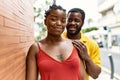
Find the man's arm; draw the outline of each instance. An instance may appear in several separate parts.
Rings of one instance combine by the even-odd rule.
[[[78,40],[74,40],[76,41],[73,41],[74,46],[77,48],[79,55],[79,56],[85,63],[86,68],[86,72],[93,78],[96,79],[99,75],[101,71],[101,69],[98,65],[94,64],[87,52],[87,48],[86,47],[83,43]]]
[[[90,59],[86,60],[88,59],[85,60],[84,58],[86,67],[86,71],[92,78],[96,79],[99,75],[101,73],[101,69],[98,65],[94,64],[92,60]]]

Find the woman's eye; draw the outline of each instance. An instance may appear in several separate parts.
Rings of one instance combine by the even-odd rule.
[[[66,19],[61,21],[63,22],[61,23],[66,23]]]
[[[58,20],[55,18],[50,19],[53,21],[54,21]]]

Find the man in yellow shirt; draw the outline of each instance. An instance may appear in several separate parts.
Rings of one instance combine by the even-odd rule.
[[[85,12],[81,9],[77,8],[72,8],[74,9],[69,10],[67,17],[68,17],[66,29],[67,29],[67,33],[63,33],[62,35],[64,38],[68,38],[72,40],[77,40],[72,44],[76,44],[76,47],[78,50],[79,53],[81,58],[82,58],[85,63],[85,66],[87,74],[88,80],[89,80],[89,76],[90,76],[95,79],[98,77],[101,71],[101,67],[100,52],[99,47],[97,43],[93,40],[86,36],[81,32],[80,32],[82,27],[84,23],[85,16]],[[79,42],[77,41],[80,40]],[[79,47],[78,49],[77,47]]]

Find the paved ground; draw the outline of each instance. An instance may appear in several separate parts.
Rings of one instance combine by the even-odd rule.
[[[111,79],[111,75],[110,70],[104,67],[102,67],[102,71],[98,78],[96,79],[92,79],[92,78],[89,80],[120,80],[120,75],[116,74],[115,72],[114,77],[115,78]],[[113,51],[114,50],[109,50],[104,48],[102,49],[101,50],[114,53],[116,54],[120,54],[120,53],[115,52],[115,50]]]

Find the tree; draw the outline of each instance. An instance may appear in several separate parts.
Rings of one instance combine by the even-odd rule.
[[[35,24],[35,27],[38,27],[38,30],[37,30],[39,33],[39,35],[35,36],[35,41],[38,41],[39,40],[46,35],[46,29],[44,23],[44,13],[47,8],[50,4],[51,3],[47,0],[42,0],[45,1],[41,4],[40,5],[41,0],[35,0],[34,4],[33,8],[34,6],[34,18],[35,22],[34,20]],[[44,3],[44,4],[43,5],[43,3]]]
[[[98,30],[98,28],[93,26],[93,27],[82,29],[82,32],[85,33],[95,30]]]

